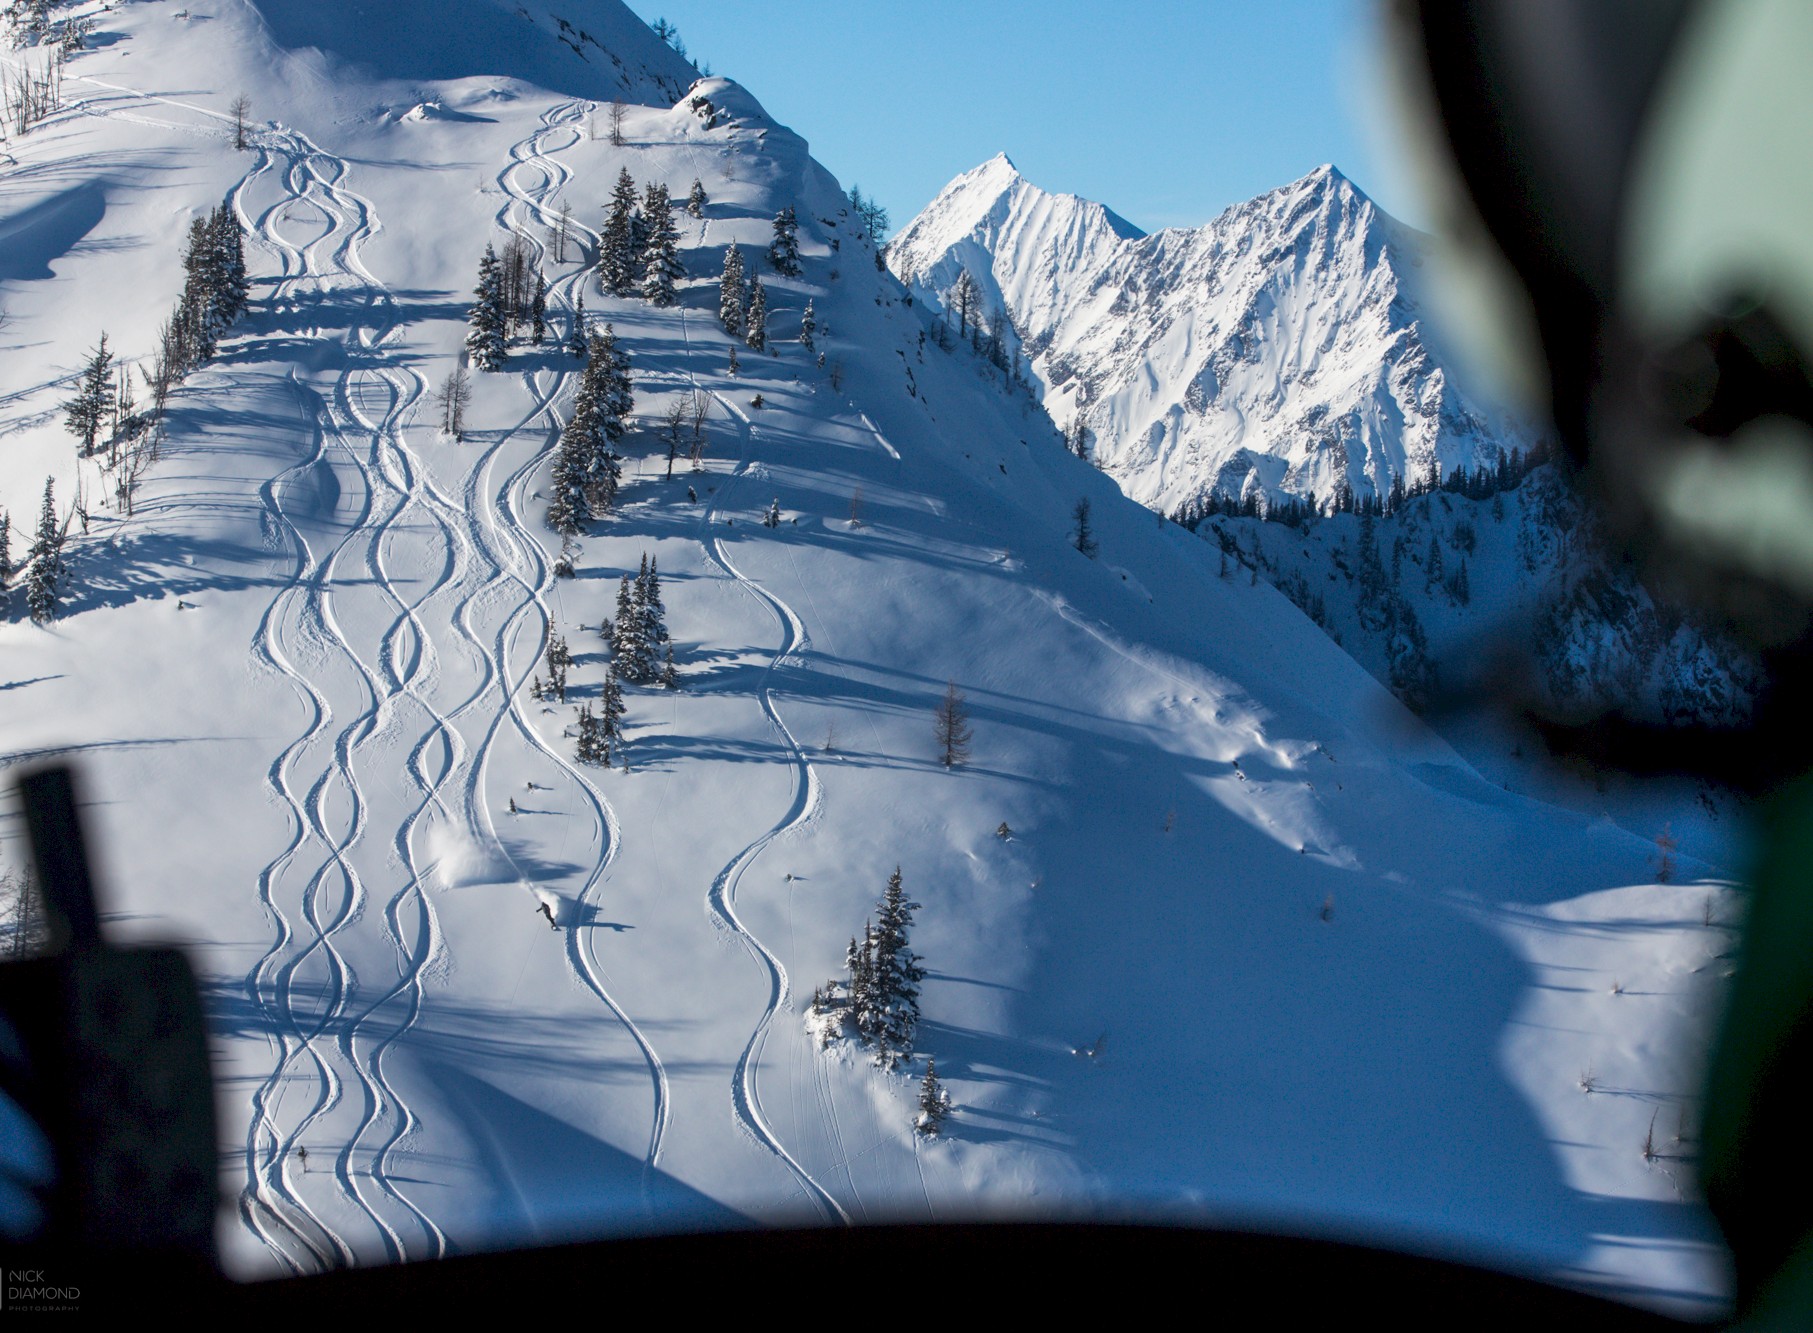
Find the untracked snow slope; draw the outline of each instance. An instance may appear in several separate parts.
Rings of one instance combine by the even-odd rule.
[[[617,147],[588,131],[604,89],[390,64],[324,76],[301,34],[272,41],[235,0],[98,12],[100,41],[68,64],[65,109],[14,143],[0,174],[0,234],[39,238],[1,280],[0,503],[27,530],[46,475],[90,500],[61,617],[34,627],[11,592],[0,747],[12,765],[55,754],[81,765],[115,935],[183,939],[207,982],[221,1100],[222,1246],[244,1274],[399,1260],[557,1236],[710,1225],[1013,1213],[1235,1220],[1388,1237],[1709,1311],[1723,1299],[1722,1250],[1677,1161],[1644,1160],[1640,1124],[1657,1107],[1691,1140],[1694,1028],[1715,1000],[1730,907],[1700,884],[1651,885],[1651,846],[1611,826],[1509,794],[1473,772],[1270,586],[1220,578],[1211,546],[1141,508],[1061,448],[1036,407],[922,337],[928,313],[876,266],[834,180],[738,84],[710,79],[673,105],[644,84]],[[94,461],[77,464],[56,404],[96,336],[141,359],[176,291],[186,220],[226,197],[251,238],[252,310],[172,400],[169,443],[128,519],[111,509]],[[819,1049],[803,1013],[898,865],[920,910],[913,939],[927,966],[918,1054],[934,1056],[957,1109],[940,1139],[912,1133],[918,1061],[889,1075],[846,1042]],[[580,295],[631,356],[637,404],[617,511],[581,537],[574,579],[555,578],[546,464],[579,367],[560,347]],[[455,365],[479,251],[519,235],[548,276],[554,338],[477,381],[464,442],[440,434],[431,394]],[[619,577],[657,561],[681,688],[629,687],[627,764],[576,763],[575,706],[598,698]],[[589,271],[602,206],[621,169],[684,198],[696,177],[710,196],[701,219],[676,212],[686,270],[674,308],[601,296]],[[772,352],[733,351],[715,316],[725,247],[739,244],[768,287]],[[669,479],[656,422],[679,394],[708,401],[704,463]],[[939,764],[931,712],[950,681],[966,696],[976,738],[967,765]],[[645,32],[616,4],[589,4],[585,28],[651,69]],[[547,633],[564,635],[576,659],[565,705],[531,697]],[[779,208],[798,208],[804,273],[783,278],[760,260]],[[240,88],[254,90],[251,148],[235,152],[225,111]],[[1072,507],[1092,500],[1100,558],[1071,546]],[[563,200],[580,240],[558,261],[549,238]],[[820,322],[815,349],[796,341],[808,298]]]
[[[1414,282],[1422,263],[1417,235],[1392,220],[1331,165],[1227,211],[1204,226],[1142,234],[1098,203],[1038,189],[1000,155],[953,181],[889,243],[888,264],[916,293],[935,305],[946,304],[962,270],[978,283],[986,321],[1005,311],[1049,414],[1062,425],[1085,419],[1100,463],[1134,499],[1167,514],[1214,496],[1311,499],[1327,507],[1345,486],[1358,498],[1389,493],[1393,481],[1495,464],[1499,453],[1529,446],[1514,426],[1465,397],[1429,346]]]

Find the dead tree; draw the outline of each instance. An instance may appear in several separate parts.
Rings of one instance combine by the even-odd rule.
[[[702,392],[694,391],[690,398],[689,411],[691,438],[688,458],[694,471],[702,470],[702,463],[705,441],[705,426],[709,411],[709,397]]]
[[[968,713],[963,696],[953,681],[947,683],[947,689],[935,711],[935,733],[941,752],[941,763],[948,769],[964,764],[969,758],[973,733],[968,724]]]
[[[248,147],[247,138],[248,121],[251,104],[249,97],[242,92],[231,104],[230,112],[233,117],[236,150],[243,151]]]

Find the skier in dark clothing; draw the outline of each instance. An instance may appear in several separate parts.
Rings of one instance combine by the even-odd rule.
[[[558,930],[558,926],[554,919],[550,906],[546,901],[541,902],[538,910],[546,917],[552,930]]]

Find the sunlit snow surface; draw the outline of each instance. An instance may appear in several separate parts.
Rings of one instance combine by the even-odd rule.
[[[1535,434],[1462,392],[1447,365],[1431,354],[1421,291],[1423,238],[1386,215],[1332,165],[1228,210],[1204,226],[1142,234],[1099,203],[1038,188],[1000,155],[951,181],[889,244],[888,265],[928,302],[941,302],[965,269],[980,286],[979,310],[989,322],[1004,307],[1025,349],[1027,370],[1055,421],[1087,420],[1096,457],[1130,496],[1166,514],[1215,494],[1332,502],[1344,486],[1357,497],[1388,495],[1393,481],[1495,466],[1500,452],[1528,451]]]
[[[279,6],[192,0],[100,12],[95,47],[69,62],[63,113],[10,145],[0,178],[7,354],[0,363],[0,503],[29,530],[47,473],[93,515],[72,549],[78,590],[55,626],[5,625],[4,752],[80,764],[115,936],[187,940],[208,987],[221,1111],[222,1244],[236,1272],[302,1271],[564,1236],[749,1222],[1149,1213],[1383,1236],[1710,1311],[1723,1299],[1722,1258],[1679,1148],[1645,1161],[1642,1131],[1692,1136],[1695,1039],[1716,999],[1730,903],[1706,926],[1704,885],[1653,886],[1655,847],[1611,825],[1513,796],[1474,773],[1270,587],[1219,578],[1211,547],[1138,507],[1061,448],[1034,406],[990,387],[968,356],[920,346],[923,323],[844,216],[838,185],[736,84],[708,81],[716,127],[670,94],[692,76],[617,4],[587,4],[577,56],[548,4],[523,19],[520,52],[488,39],[500,10],[467,0],[420,63],[387,45],[374,75],[344,61],[354,6],[328,3],[305,32]],[[556,582],[540,490],[577,366],[551,343],[478,380],[465,443],[439,436],[430,394],[454,364],[479,251],[515,230],[544,253],[557,339],[575,299],[616,328],[635,365],[638,417],[620,512],[583,540],[578,579]],[[226,195],[252,236],[253,312],[173,400],[170,445],[128,522],[109,510],[92,463],[79,474],[56,404],[96,336],[143,360],[177,291],[186,222]],[[912,1134],[916,1078],[808,1039],[804,1011],[898,863],[921,910],[914,941],[928,964],[921,1035],[958,1108],[941,1140]],[[630,772],[577,767],[566,729],[605,671],[597,625],[644,552],[658,558],[683,689],[629,691]],[[677,213],[690,277],[674,310],[600,296],[582,267],[619,168],[684,198],[695,176],[712,197],[702,222]],[[764,274],[775,350],[728,376],[716,281],[731,242]],[[676,393],[711,398],[706,469],[667,481],[653,423]],[[974,758],[954,773],[937,764],[931,708],[954,679],[973,714]],[[577,654],[569,705],[537,704],[525,688],[551,627]],[[798,206],[805,275],[787,280],[757,263],[780,206]],[[225,111],[242,88],[253,99],[253,149],[234,152]],[[1101,559],[1070,548],[1071,507],[1091,498]],[[559,264],[543,249],[562,199],[582,239]],[[808,297],[826,367],[794,341]],[[603,111],[619,90],[632,102],[616,149]]]

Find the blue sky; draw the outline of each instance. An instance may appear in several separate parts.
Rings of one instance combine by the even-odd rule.
[[[695,61],[748,86],[776,118],[807,137],[816,156],[843,181],[881,199],[901,226],[953,176],[1004,150],[1035,185],[1101,200],[1144,229],[1203,223],[1225,208],[1331,161],[1390,211],[1415,219],[1377,128],[1373,4],[1360,0],[1135,0],[1120,4],[1055,0],[628,0],[639,17],[672,21]]]

